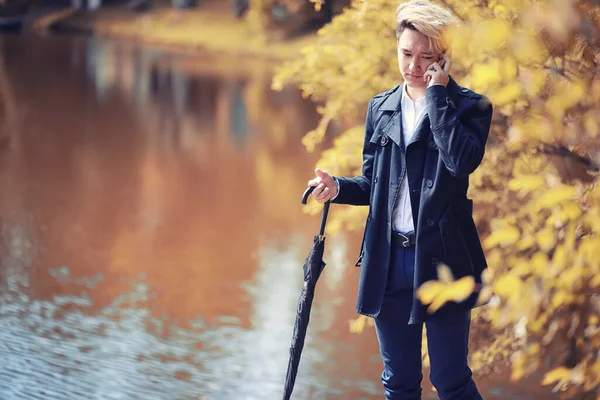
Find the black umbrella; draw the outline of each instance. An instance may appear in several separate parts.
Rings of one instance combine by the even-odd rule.
[[[283,397],[284,400],[289,400],[291,396],[295,382],[310,317],[310,311],[314,296],[316,283],[325,265],[323,261],[324,245],[325,240],[324,231],[330,203],[328,200],[324,205],[319,233],[314,237],[312,247],[303,266],[304,274],[304,285],[302,289],[298,303],[296,317],[290,350],[290,354]],[[302,204],[306,204],[308,196],[312,193],[315,187],[309,187],[304,193],[302,197]]]

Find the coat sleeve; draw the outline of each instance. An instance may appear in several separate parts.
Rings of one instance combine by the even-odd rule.
[[[452,176],[459,177],[466,177],[478,167],[484,156],[486,142],[489,134],[493,110],[491,103],[486,97],[482,96],[476,101],[469,100],[469,105],[463,110],[458,110],[454,102],[448,95],[447,88],[439,84],[426,89],[426,102],[434,140],[439,149],[441,159]]]
[[[372,115],[373,99],[371,99],[368,104],[365,125],[365,137],[363,147],[363,153],[362,175],[350,178],[342,177],[335,177],[339,185],[339,191],[337,197],[332,201],[333,203],[354,205],[369,205],[373,170],[374,150],[373,146],[370,142],[374,129]]]

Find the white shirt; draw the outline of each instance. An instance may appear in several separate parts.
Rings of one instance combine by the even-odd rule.
[[[425,113],[426,107],[426,98],[423,97],[414,102],[408,95],[405,84],[403,87],[401,102],[402,124],[402,130],[404,143],[405,147],[410,141],[416,128],[420,122]],[[407,182],[407,176],[404,174],[399,193],[397,202],[392,215],[392,229],[397,232],[407,233],[415,230],[414,226],[409,189]]]

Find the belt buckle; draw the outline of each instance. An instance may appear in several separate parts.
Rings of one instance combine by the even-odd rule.
[[[401,233],[396,234],[401,237],[402,241],[401,245],[406,248],[409,247],[410,247],[410,237]]]

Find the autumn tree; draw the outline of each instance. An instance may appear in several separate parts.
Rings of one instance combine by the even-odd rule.
[[[481,296],[490,303],[477,309],[473,333],[479,345],[473,357],[474,366],[482,368],[503,360],[512,366],[512,379],[519,379],[538,370],[545,373],[542,383],[583,399],[600,399],[600,191],[597,172],[600,161],[600,2],[591,0],[441,0],[437,3],[451,9],[461,22],[450,34],[452,41],[452,74],[460,84],[487,95],[494,105],[494,121],[483,164],[471,177],[470,197],[475,197],[475,218],[485,245],[489,266],[488,285]],[[315,43],[303,49],[301,56],[280,68],[272,86],[277,89],[289,83],[299,85],[305,95],[322,104],[320,124],[302,139],[308,151],[322,148],[332,122],[351,121],[352,125],[332,139],[333,145],[323,150],[318,165],[335,175],[360,175],[365,106],[372,96],[401,83],[396,56],[394,11],[398,0],[354,0],[351,7],[318,32]],[[446,278],[419,291],[422,301],[432,303],[467,296],[471,283]],[[333,208],[331,229],[362,229],[367,208],[341,206]],[[353,322],[356,327],[366,322],[362,317]],[[313,203],[313,213],[321,210]]]

